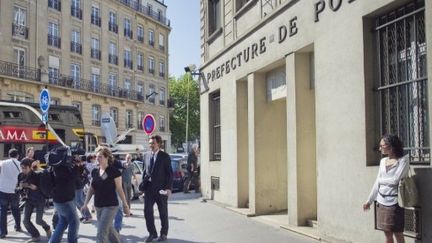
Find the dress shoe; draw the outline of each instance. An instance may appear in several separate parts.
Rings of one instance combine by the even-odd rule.
[[[6,238],[6,234],[1,234],[0,237],[0,239]]]
[[[146,238],[145,242],[151,242],[158,237],[156,236],[158,235],[150,235]]]
[[[157,241],[159,242],[166,241],[167,240],[167,236],[163,234],[161,234]]]
[[[20,227],[21,228],[16,228],[15,231],[18,232],[23,232],[22,228]]]

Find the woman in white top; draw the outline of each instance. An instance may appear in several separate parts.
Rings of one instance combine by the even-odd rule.
[[[372,203],[376,200],[377,202],[377,228],[384,231],[386,239],[386,243],[394,243],[393,235],[398,243],[403,243],[404,241],[403,233],[404,227],[404,209],[398,205],[398,187],[400,180],[407,176],[409,168],[408,157],[403,155],[403,146],[401,140],[395,135],[384,135],[380,142],[379,149],[383,155],[388,155],[382,159],[381,158],[378,174],[368,199],[363,206],[364,211],[369,210]]]

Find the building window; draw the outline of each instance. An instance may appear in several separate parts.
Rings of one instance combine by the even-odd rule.
[[[115,12],[110,11],[109,14],[109,31],[116,33],[118,33],[118,30],[117,17]]]
[[[125,18],[124,21],[124,36],[130,38],[128,39],[133,39],[133,33],[131,24],[131,20],[127,18]]]
[[[163,34],[159,34],[159,49],[162,51],[166,50],[165,49],[165,45],[164,36]]]
[[[144,27],[140,25],[138,25],[137,28],[137,37],[138,41],[142,42],[143,44],[144,40]]]
[[[91,17],[91,23],[100,27],[101,27],[101,23],[100,10],[98,6],[94,6],[93,4],[92,8]]]
[[[82,47],[81,42],[80,31],[76,30],[74,30],[72,31],[71,40],[71,52],[76,52],[74,53],[82,54]]]
[[[14,75],[16,71],[16,73],[17,77],[21,78],[25,78],[27,74],[26,71],[26,53],[24,49],[15,47],[17,48],[14,48],[14,53],[16,60],[15,58],[17,65],[17,70],[14,70]]]
[[[61,102],[60,98],[52,97],[51,96],[50,103],[52,105],[60,105],[61,103]]]
[[[99,92],[100,90],[100,70],[97,68],[92,68],[91,81],[91,91],[95,92]]]
[[[59,69],[54,67],[49,67],[48,70],[49,83],[56,84],[58,84],[59,78]]]
[[[110,73],[109,76],[108,84],[109,92],[110,95],[114,96],[116,95],[117,83],[117,75],[115,74]]]
[[[78,101],[73,101],[72,104],[72,106],[76,107],[81,113],[82,111],[82,103]]]
[[[160,88],[159,95],[159,104],[164,106],[165,105],[166,95],[165,88]]]
[[[144,63],[143,65],[144,59],[144,55],[142,53],[138,53],[137,56],[137,69],[141,71],[144,71]]]
[[[142,120],[143,122],[144,116],[144,112],[138,112],[137,121],[137,125],[138,129],[143,129]]]
[[[159,116],[159,131],[161,132],[165,132],[165,117],[163,116]]]
[[[162,62],[160,62],[159,65],[159,76],[163,78],[165,77],[165,64]]]
[[[92,105],[92,125],[95,126],[100,126],[101,124],[101,106],[96,104]]]
[[[379,100],[378,101],[380,124],[380,134],[397,134],[404,141],[405,149],[408,153],[411,164],[430,164],[430,158],[428,103],[428,80],[426,60],[427,60],[425,29],[424,1],[416,1],[404,7],[388,13],[376,19],[375,34],[377,41],[377,52],[379,76],[377,86]]]
[[[154,84],[150,84],[149,87],[148,95],[150,95],[150,97],[148,99],[149,103],[155,104],[155,93],[154,95],[155,90],[155,86]]]
[[[61,1],[59,0],[48,0],[48,7],[54,9],[58,11],[61,11]]]
[[[34,98],[33,95],[19,91],[12,91],[7,93],[8,99],[12,101],[29,102],[34,102]]]
[[[26,9],[16,6],[14,8],[14,19],[12,25],[12,35],[18,37],[28,39],[28,29],[26,25]]]
[[[71,14],[74,18],[75,17],[79,19],[82,19],[82,15],[81,2],[80,0],[71,0]]]
[[[113,119],[116,125],[117,128],[118,126],[118,109],[115,107],[111,107],[110,110],[110,115]]]
[[[78,64],[71,64],[71,76],[73,80],[74,86],[75,88],[79,88],[80,86],[80,65]]]
[[[126,129],[133,128],[133,111],[131,110],[126,110]]]
[[[131,80],[128,78],[127,77],[124,81],[124,86],[125,94],[128,98],[130,96],[131,88]]]
[[[124,67],[126,67],[132,70],[133,69],[132,54],[130,50],[126,49],[124,51]]]
[[[144,101],[144,91],[143,84],[142,82],[138,82],[137,85],[136,89],[137,95],[137,99],[140,101]]]
[[[221,5],[220,0],[209,0],[209,12],[208,17],[209,15],[208,24],[209,24],[208,28],[209,32],[209,36],[213,34],[215,32],[220,28],[221,28]]]
[[[101,60],[100,42],[99,38],[92,38],[91,41],[91,58],[92,58],[96,59]]]
[[[59,29],[58,24],[53,22],[49,22],[48,27],[48,45],[51,46],[59,48],[61,48],[61,40],[59,36]]]
[[[155,68],[155,63],[154,58],[150,56],[148,59],[148,67],[149,73],[154,74]]]
[[[149,44],[150,46],[154,46],[154,31],[153,30],[149,30],[148,35],[149,33]]]
[[[209,137],[210,147],[210,161],[221,161],[221,140],[220,105],[220,93],[221,92],[217,91],[209,95],[209,123],[210,132]]]
[[[111,64],[118,65],[117,47],[116,43],[112,42],[110,42],[109,47],[109,63]]]

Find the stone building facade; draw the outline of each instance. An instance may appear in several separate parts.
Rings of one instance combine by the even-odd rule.
[[[281,225],[288,228],[313,224],[318,234],[353,242],[382,242],[385,234],[374,230],[374,210],[365,214],[361,208],[368,196],[377,174],[380,157],[377,147],[381,134],[397,133],[405,143],[405,149],[416,175],[421,197],[420,207],[406,210],[406,234],[415,238],[407,238],[407,242],[432,242],[432,236],[428,228],[432,223],[431,210],[431,158],[430,154],[431,122],[429,116],[431,109],[430,88],[428,77],[432,72],[432,2],[427,0],[201,0],[201,64],[199,69],[201,88],[201,157],[203,193],[207,197],[229,205],[249,215],[285,214]]]
[[[152,0],[135,1],[131,0],[40,0],[36,1],[26,0],[0,1],[0,99],[39,102],[39,92],[46,85],[50,91],[52,104],[71,105],[78,106],[81,111],[86,131],[95,134],[101,142],[105,141],[100,128],[100,118],[102,113],[109,112],[116,122],[119,133],[135,127],[137,129],[126,138],[126,143],[145,143],[146,136],[143,131],[141,121],[145,114],[152,113],[156,119],[156,132],[162,136],[166,144],[170,144],[168,104],[168,39],[171,28],[166,13],[167,6],[162,1]]]

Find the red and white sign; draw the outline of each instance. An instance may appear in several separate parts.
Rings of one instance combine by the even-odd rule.
[[[46,141],[46,133],[45,129],[41,128],[23,127],[0,126],[0,142],[33,142],[37,143]],[[54,135],[50,133],[48,133],[48,138],[49,142],[56,142],[56,139]]]
[[[149,114],[147,114],[143,119],[142,124],[144,132],[148,135],[151,135],[154,131],[156,127],[155,125],[156,125],[155,119],[153,115]]]

